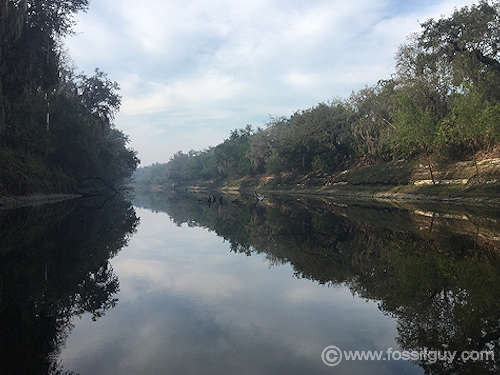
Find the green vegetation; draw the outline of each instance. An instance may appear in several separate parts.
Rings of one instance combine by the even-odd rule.
[[[263,129],[254,129],[250,126],[233,132],[223,143],[203,151],[178,152],[167,164],[158,164],[136,172],[136,183],[141,186],[156,184],[171,186],[194,184],[201,181],[222,182],[248,176],[273,175],[282,177],[308,175],[324,176],[359,165],[374,165],[388,161],[426,159],[430,179],[435,180],[432,165],[435,159],[455,161],[473,157],[478,151],[492,149],[500,140],[500,18],[500,2],[481,1],[479,4],[457,10],[450,17],[424,22],[420,33],[412,36],[399,50],[396,63],[396,72],[390,79],[379,81],[376,85],[352,94],[348,99],[322,103],[312,108],[297,112],[288,118],[275,118]]]
[[[87,8],[87,0],[0,0],[0,194],[22,194],[34,192],[68,192],[97,190],[114,187],[133,172],[138,164],[136,153],[127,147],[128,137],[114,127],[113,122],[121,101],[116,83],[109,80],[103,72],[96,70],[92,76],[78,75],[70,68],[61,46],[61,39],[72,31],[74,14]]]

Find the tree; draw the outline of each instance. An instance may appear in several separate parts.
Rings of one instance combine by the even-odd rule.
[[[114,127],[113,121],[121,102],[118,84],[108,79],[106,74],[98,70],[91,76],[77,75],[69,68],[60,45],[61,37],[72,32],[75,14],[87,8],[88,0],[0,0],[0,147],[1,159],[0,188],[10,193],[20,194],[32,191],[81,191],[82,185],[114,188],[134,171],[139,162],[136,153],[128,147],[128,137]]]
[[[487,87],[488,98],[500,99],[500,94],[497,89],[500,83],[500,2],[496,1],[490,2],[482,0],[476,5],[466,6],[454,12],[450,17],[437,20],[432,19],[422,24],[423,31],[418,37],[418,44],[425,54],[427,64],[432,61],[434,65],[440,63],[447,67],[455,86],[460,86],[462,82]]]
[[[81,74],[78,78],[77,88],[82,104],[86,110],[90,112],[103,127],[109,127],[120,107],[121,103],[121,98],[118,93],[119,87],[117,83],[109,80],[106,74],[98,69],[96,69],[94,75],[89,77]]]
[[[493,104],[484,98],[482,93],[473,87],[468,87],[463,94],[456,95],[453,99],[450,114],[443,123],[442,138],[442,143],[448,140],[450,140],[475,154],[479,150],[484,147],[488,147],[500,140],[500,103]],[[476,169],[476,175],[480,175],[477,161],[474,154],[474,162]]]
[[[396,73],[390,78],[352,94],[348,100],[336,100],[295,112],[291,117],[272,118],[264,128],[256,131],[234,130],[225,141],[209,150],[187,157],[183,165],[193,167],[178,169],[178,178],[200,181],[207,176],[216,176],[220,180],[265,173],[280,175],[285,172],[297,178],[313,173],[320,174],[334,173],[356,165],[390,161],[403,156],[409,159],[424,156],[427,160],[431,180],[435,183],[432,160],[435,155],[458,159],[469,156],[471,152],[497,144],[499,139],[500,77],[500,2],[481,0],[479,4],[457,10],[450,16],[422,23],[420,32],[413,35],[400,48],[396,57]],[[177,160],[172,160],[172,167],[177,166]]]
[[[7,49],[20,38],[22,34],[24,23],[24,18],[27,11],[27,0],[17,6],[10,0],[1,0],[0,3],[0,135],[2,134],[6,126],[5,100],[4,96],[3,83],[4,78],[7,73]]]
[[[23,126],[16,123],[16,109],[20,112],[26,112],[26,106],[19,106],[27,95],[44,97],[45,107],[49,106],[51,96],[58,80],[58,65],[59,55],[57,39],[71,32],[74,21],[73,17],[77,12],[87,10],[88,0],[2,0],[0,18],[0,131],[8,126]],[[7,113],[6,108],[10,109]]]
[[[427,156],[428,168],[433,185],[435,182],[432,167],[431,155],[434,149],[436,143],[438,120],[433,112],[426,108],[422,109],[417,106],[408,95],[402,94],[397,98],[398,106],[393,115],[395,129],[393,137],[394,146],[398,149],[401,149],[406,155],[410,155],[422,152]]]
[[[376,86],[363,89],[356,93],[353,93],[349,99],[349,103],[353,108],[356,115],[356,119],[352,126],[354,139],[353,143],[357,153],[364,156],[366,155],[369,159],[386,158],[389,153],[388,142],[388,135],[394,128],[391,115],[395,108],[395,103],[394,98],[396,82],[393,80],[379,81]]]

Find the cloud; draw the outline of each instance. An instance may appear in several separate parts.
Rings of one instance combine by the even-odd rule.
[[[129,132],[144,164],[166,160],[179,149],[202,148],[221,141],[229,130],[250,123],[262,125],[270,115],[281,116],[335,97],[342,96],[387,77],[393,72],[395,52],[408,34],[419,29],[419,21],[449,13],[455,8],[472,3],[472,1],[456,0],[428,1],[403,3],[395,0],[363,0],[350,2],[342,0],[313,0],[306,2],[278,0],[230,0],[212,1],[150,0],[146,4],[131,0],[101,0],[91,1],[89,13],[80,16],[76,35],[67,41],[68,48],[76,63],[87,72],[98,66],[109,72],[111,77],[122,84],[123,110],[117,125]]]
[[[317,84],[320,77],[314,74],[301,73],[295,72],[291,72],[286,75],[284,79],[285,83],[286,84],[294,86],[308,86],[312,85]]]
[[[166,265],[164,261],[159,261],[136,259],[129,259],[116,262],[115,268],[127,282],[123,283],[121,297],[126,302],[133,300],[143,295],[144,293],[161,292],[177,294],[194,294],[198,299],[202,299],[208,302],[218,298],[228,298],[242,289],[241,281],[232,275],[224,275],[214,271],[202,270],[197,269],[191,264],[187,264],[179,263],[174,266]]]
[[[244,84],[236,81],[231,76],[223,76],[216,72],[208,72],[198,76],[174,81],[169,83],[145,82],[136,79],[136,84],[130,83],[126,86],[125,97],[122,109],[126,115],[147,114],[145,113],[172,111],[188,108],[199,108],[200,105],[204,106],[208,103],[215,103],[237,95],[244,89]],[[135,93],[136,88],[142,86],[147,86],[147,92],[143,93],[143,89]]]

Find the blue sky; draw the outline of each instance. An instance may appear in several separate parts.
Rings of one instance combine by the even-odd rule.
[[[97,67],[109,73],[110,77],[120,83],[123,97],[122,110],[116,121],[117,126],[128,134],[144,165],[167,161],[178,150],[202,149],[221,142],[231,130],[249,124],[264,125],[271,116],[287,116],[298,110],[338,97],[346,97],[353,91],[388,77],[394,70],[394,54],[409,34],[419,30],[419,21],[451,13],[453,9],[475,2],[470,0],[403,1],[385,0],[276,0],[225,0],[221,1],[151,0],[144,2],[133,0],[90,0],[89,12],[78,16],[75,35],[67,39],[66,44],[70,56],[80,71],[91,72]]]

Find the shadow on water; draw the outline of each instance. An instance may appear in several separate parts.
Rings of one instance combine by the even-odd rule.
[[[77,200],[53,205],[0,212],[0,350],[3,358],[0,368],[1,374],[68,374],[57,361],[58,354],[72,328],[71,319],[87,313],[97,320],[118,302],[116,296],[119,289],[119,281],[109,262],[127,243],[132,234],[136,231],[139,221],[131,204],[122,198],[116,197],[110,200],[97,199],[89,200]]]
[[[432,206],[369,206],[358,203],[340,203],[329,200],[281,197],[261,202],[239,198],[224,198],[222,202],[207,202],[205,197],[200,198],[186,195],[139,195],[134,203],[138,206],[166,212],[176,224],[207,228],[229,242],[233,253],[247,255],[264,254],[271,265],[290,263],[296,277],[309,279],[325,285],[347,285],[353,293],[363,298],[377,301],[381,311],[396,319],[398,332],[397,342],[406,350],[494,351],[496,360],[471,362],[458,359],[451,363],[440,361],[436,363],[416,362],[429,374],[498,374],[500,355],[500,220],[498,210],[463,210],[456,208]]]

